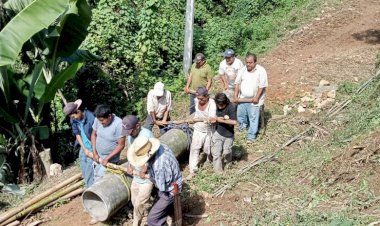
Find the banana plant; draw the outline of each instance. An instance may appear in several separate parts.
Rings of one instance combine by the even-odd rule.
[[[91,10],[85,0],[8,0],[3,5],[3,16],[2,21],[10,19],[0,31],[0,123],[0,133],[12,138],[17,142],[21,160],[28,146],[33,157],[38,156],[35,138],[46,140],[49,136],[49,122],[42,115],[49,115],[49,104],[59,90],[64,86],[65,82],[74,77],[77,71],[83,66],[83,62],[89,60],[96,60],[100,59],[86,50],[79,50],[80,45],[87,35],[87,28],[91,20]],[[19,73],[14,66],[21,63],[27,64],[28,71]],[[34,162],[39,162],[33,158]]]

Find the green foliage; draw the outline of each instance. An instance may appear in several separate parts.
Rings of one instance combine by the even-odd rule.
[[[154,83],[160,80],[172,81],[180,76],[182,56],[184,23],[182,12],[184,5],[181,1],[176,2],[168,0],[162,1],[158,0],[140,1],[125,1],[119,0],[115,1],[103,0],[98,2],[97,7],[93,9],[93,20],[90,25],[89,30],[89,35],[84,44],[84,46],[96,54],[101,56],[105,60],[98,65],[103,70],[105,75],[104,79],[117,85],[111,89],[116,90],[120,93],[125,92],[129,95],[124,102],[124,112],[132,112],[137,111],[141,116],[143,113],[143,99],[152,87]],[[92,101],[100,103],[99,99],[93,98]],[[182,88],[183,84],[179,84],[176,89]],[[94,93],[102,91],[93,89]],[[106,80],[102,83],[109,83]]]
[[[92,60],[98,58],[85,50],[77,50],[87,35],[87,28],[91,19],[91,11],[85,0],[61,0],[57,2],[42,0],[37,0],[30,2],[26,0],[8,0],[4,6],[7,15],[1,14],[2,20],[7,22],[0,32],[0,48],[5,51],[0,52],[0,86],[2,91],[0,95],[0,133],[13,139],[11,149],[20,164],[20,180],[24,183],[26,174],[24,164],[34,164],[32,168],[39,167],[38,152],[42,147],[41,141],[49,138],[50,132],[50,103],[54,98],[58,90],[62,88],[67,81],[75,76],[76,72],[82,67],[84,60]],[[39,171],[34,169],[33,174]]]

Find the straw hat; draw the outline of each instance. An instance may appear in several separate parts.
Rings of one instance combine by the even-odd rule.
[[[142,136],[138,136],[134,141],[130,147],[128,148],[127,157],[128,160],[133,166],[140,167],[143,165],[156,153],[160,146],[160,142],[158,139],[154,138],[149,138]]]

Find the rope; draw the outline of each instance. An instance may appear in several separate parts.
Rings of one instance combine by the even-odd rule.
[[[125,174],[122,170],[118,170],[109,168],[107,168],[107,172],[108,172],[119,175],[121,179],[121,180],[126,188],[128,192],[129,196],[131,196],[131,192],[130,187],[127,182],[128,180]]]

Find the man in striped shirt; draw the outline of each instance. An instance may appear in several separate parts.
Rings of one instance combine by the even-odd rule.
[[[159,140],[155,138],[147,138],[142,136],[138,136],[129,149],[127,154],[128,160],[131,164],[138,167],[143,166],[146,162],[148,165],[148,173],[145,177],[150,179],[158,189],[158,201],[153,206],[148,215],[148,225],[153,226],[164,225],[168,216],[174,212],[174,183],[178,184],[179,192],[181,192],[183,180],[178,161],[174,155],[172,150],[165,144],[160,144]]]

